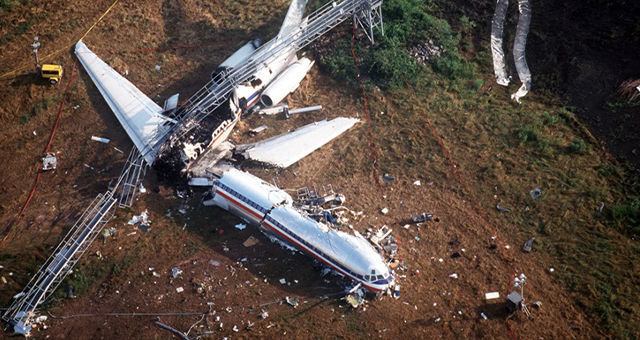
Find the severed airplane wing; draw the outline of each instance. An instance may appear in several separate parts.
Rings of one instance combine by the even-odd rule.
[[[325,120],[309,124],[296,130],[255,143],[242,145],[238,146],[236,150],[246,158],[266,163],[285,168],[291,165],[332,140],[356,124],[361,120],[354,118],[339,117],[329,121]]]
[[[293,32],[297,28],[300,26],[304,17],[304,12],[307,0],[292,0],[288,10],[287,14],[276,39],[279,40]]]
[[[137,148],[144,157],[148,164],[152,164],[158,150],[152,149],[168,129],[168,126],[162,126],[170,119],[162,115],[163,109],[149,98],[130,82],[99,58],[80,40],[76,45],[75,53],[96,86]]]

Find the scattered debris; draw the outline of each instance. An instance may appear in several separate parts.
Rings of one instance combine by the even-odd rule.
[[[269,313],[267,311],[263,310],[262,309],[261,317],[262,319],[266,319],[269,315]]]
[[[7,284],[7,281],[5,277],[3,275],[0,279],[1,280],[3,284]]]
[[[426,222],[432,219],[433,218],[433,214],[431,213],[423,213],[421,214],[415,215],[412,217],[412,221],[415,223],[419,223]]]
[[[173,268],[172,271],[172,277],[175,278],[179,275],[182,274],[182,270],[181,270],[177,268]]]
[[[510,210],[506,208],[501,207],[500,205],[496,205],[497,210],[498,210],[502,212],[510,212]]]
[[[549,272],[553,273],[555,270],[553,267],[549,269]]]
[[[93,137],[92,135],[91,140],[100,142],[105,143],[109,143],[110,141],[110,139],[94,136]]]
[[[69,299],[73,299],[77,297],[74,294],[74,288],[73,286],[69,284],[66,288],[65,290],[66,298]]]
[[[220,262],[216,260],[211,260],[209,263],[212,265],[217,267],[220,266]]]
[[[315,105],[317,106],[313,106],[289,110],[287,106],[286,105],[282,111],[285,113],[285,119],[289,119],[291,115],[296,114],[304,113],[321,110],[323,108],[322,105]]]
[[[426,41],[411,48],[409,52],[411,56],[413,56],[418,63],[425,65],[431,60],[437,58],[441,56],[445,49],[443,47],[439,46],[431,39]]]
[[[124,152],[116,147],[114,147],[115,150],[120,153],[124,153]]]
[[[448,276],[451,278],[457,279],[458,277],[459,276],[455,273],[452,274]]]
[[[103,237],[106,238],[107,238],[116,234],[117,234],[118,230],[116,228],[112,227],[111,228],[105,229],[103,233]]]
[[[461,254],[458,252],[456,252],[452,254],[451,257],[452,258],[457,258],[461,257]]]
[[[487,316],[482,312],[480,314],[483,319],[487,320]]]
[[[298,304],[299,298],[293,298],[285,297],[285,302],[294,307],[295,308],[296,308]]]
[[[387,214],[389,211],[389,209],[385,207],[385,209],[384,207],[381,211],[382,214]]]
[[[261,125],[263,126],[260,126],[249,131],[251,132],[248,132],[252,135],[256,135],[261,132],[267,129],[267,126],[265,125]]]
[[[398,299],[400,296],[400,285],[398,284],[396,284],[394,288],[394,292],[393,295],[395,299]]]
[[[45,171],[52,170],[56,169],[57,165],[57,159],[54,153],[50,152],[46,153],[44,158],[42,158],[43,163],[43,167],[42,170]]]
[[[345,299],[353,308],[357,308],[364,303],[364,299],[363,296],[362,296],[356,292],[357,293],[353,293],[346,296]]]
[[[539,309],[540,307],[541,309],[542,303],[541,301],[540,301],[535,301],[533,304],[533,306]]]
[[[246,247],[251,247],[259,243],[259,240],[252,236],[251,236],[242,244]]]
[[[279,281],[282,285],[286,284],[287,283],[285,278],[281,278]]]
[[[413,185],[420,186],[421,186],[421,182],[422,181],[418,180],[414,182]]]
[[[488,300],[499,298],[500,295],[499,292],[488,292],[490,293],[485,293],[485,299]]]
[[[395,181],[395,176],[393,176],[387,173],[385,173],[382,178],[383,179],[383,183],[389,183]]]
[[[532,245],[535,240],[535,237],[531,237],[523,246],[523,251],[527,253],[531,252],[532,248]]]
[[[538,187],[534,189],[533,189],[529,192],[532,198],[536,199],[537,198],[542,194],[542,190]]]
[[[244,230],[247,226],[246,224],[241,223],[234,226],[236,227],[236,228],[240,230]]]
[[[146,210],[139,215],[135,215],[128,221],[128,225],[134,225],[138,223],[140,223],[145,226],[149,225],[150,223],[148,220],[148,211]]]
[[[601,202],[598,210],[600,214],[601,212],[602,214],[603,209],[605,205],[604,202]]]
[[[155,66],[155,70],[159,71],[160,69],[161,71],[161,66],[157,65]]]
[[[184,340],[189,340],[189,337],[183,333],[158,321],[156,321],[155,324],[174,333],[178,335]],[[159,69],[159,66],[156,66],[157,69]]]
[[[177,287],[176,290],[177,293],[180,293],[184,291],[184,288],[182,287]]]

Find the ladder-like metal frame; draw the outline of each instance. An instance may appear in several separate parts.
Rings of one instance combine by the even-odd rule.
[[[6,321],[23,328],[29,327],[28,322],[33,315],[35,310],[45,299],[49,295],[55,291],[106,224],[113,215],[112,210],[116,200],[109,191],[105,194],[99,194],[85,211],[53,253],[23,290],[19,298],[15,299],[2,317]]]
[[[128,208],[132,206],[138,191],[138,188],[146,172],[148,166],[144,158],[135,146],[134,146],[131,151],[119,178],[119,180],[114,189],[114,192],[117,192],[119,186],[121,186],[121,192],[119,202],[119,208]]]

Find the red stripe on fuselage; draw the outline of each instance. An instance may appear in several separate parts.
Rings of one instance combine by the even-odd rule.
[[[383,290],[373,287],[369,286],[360,280],[350,275],[331,263],[316,254],[299,243],[292,239],[272,225],[267,221],[265,220],[262,222],[279,235],[314,257],[315,258],[330,266],[339,271],[345,275],[351,277],[352,279],[362,283],[366,288],[375,291],[381,291]],[[230,202],[246,211],[257,218],[262,219],[264,215],[262,216],[256,213],[246,206],[233,198],[217,189],[216,193],[222,196]]]

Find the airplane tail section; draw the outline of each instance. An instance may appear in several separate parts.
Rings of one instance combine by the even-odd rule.
[[[130,82],[98,57],[81,41],[76,44],[75,53],[96,86],[137,148],[144,157],[148,164],[152,164],[158,150],[152,149],[163,136],[168,128],[165,123],[172,120],[162,115],[163,109],[149,98]]]
[[[292,0],[290,5],[286,16],[282,26],[279,33],[278,32],[277,40],[281,40],[284,36],[285,37],[291,33],[300,26],[304,17],[304,12],[307,0]]]

